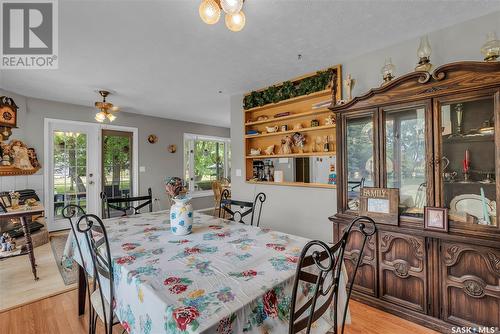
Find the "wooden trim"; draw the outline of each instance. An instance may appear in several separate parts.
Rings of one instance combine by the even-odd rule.
[[[262,159],[283,158],[305,157],[316,156],[332,156],[336,155],[336,151],[330,151],[328,152],[318,152],[298,153],[294,153],[286,155],[274,154],[276,155],[265,155],[251,156],[253,155],[246,156],[246,159],[252,159],[257,160]]]
[[[303,79],[313,76],[317,74],[317,72],[321,72],[326,71],[332,69],[336,70],[337,72],[338,77],[337,82],[341,82],[340,83],[339,87],[341,87],[342,79],[342,65],[340,64],[336,64],[338,65],[334,65],[318,70],[293,78],[289,80],[284,80],[294,83]],[[280,82],[277,82],[266,87],[260,89],[254,91],[256,92],[260,92],[272,86],[278,86],[283,85],[284,81]],[[251,92],[246,94],[243,96],[247,96],[251,94]],[[340,95],[339,100],[341,97]]]
[[[30,175],[34,174],[40,170],[40,167],[35,168],[27,170],[20,169],[13,166],[0,166],[0,176],[5,176],[24,175]]]
[[[436,68],[432,74],[418,71],[409,73],[391,81],[385,85],[377,88],[373,88],[363,95],[357,97],[345,104],[341,105],[332,105],[328,108],[335,112],[341,112],[348,109],[352,110],[356,108],[356,104],[366,100],[377,95],[381,95],[405,84],[412,83],[415,85],[423,85],[429,83],[437,83],[449,77],[449,73],[458,71],[480,73],[486,73],[500,71],[500,62],[489,62],[467,61],[446,64]],[[443,95],[443,89],[430,87],[422,94],[421,100],[423,98]],[[483,82],[471,82],[470,87],[465,90],[469,91],[473,87],[477,87],[482,89],[487,88],[488,85],[492,87],[498,86],[498,81],[492,80],[490,85]],[[373,104],[394,103],[394,98],[391,102],[381,101]],[[453,88],[457,91],[464,90],[459,88]]]
[[[311,183],[295,182],[275,182],[259,181],[255,181],[249,180],[245,182],[251,184],[268,185],[289,186],[304,187],[319,188],[336,189],[337,186],[334,184]]]

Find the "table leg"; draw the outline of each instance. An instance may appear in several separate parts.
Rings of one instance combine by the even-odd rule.
[[[38,280],[36,269],[36,265],[33,247],[31,236],[28,225],[24,216],[23,215],[20,219],[26,241],[26,246],[28,251],[28,255],[30,260],[33,275],[35,280]]]
[[[84,314],[85,312],[86,293],[87,283],[86,277],[83,266],[78,265],[78,278],[79,276],[78,283],[78,314],[79,316]]]

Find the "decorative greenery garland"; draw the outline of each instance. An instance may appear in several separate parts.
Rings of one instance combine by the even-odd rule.
[[[243,105],[245,110],[281,101],[300,96],[305,95],[326,89],[331,81],[334,68],[323,71],[319,71],[316,75],[299,80],[295,82],[287,81],[282,83],[281,85],[271,86],[266,89],[259,91],[253,91],[244,97]]]

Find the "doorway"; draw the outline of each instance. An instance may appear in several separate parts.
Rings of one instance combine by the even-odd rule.
[[[86,212],[98,215],[102,212],[100,196],[101,191],[111,192],[107,195],[111,197],[126,196],[136,196],[138,180],[137,173],[137,129],[133,128],[63,120],[45,119],[45,142],[44,159],[45,163],[44,184],[44,192],[48,231],[55,231],[69,228],[67,220],[62,216],[62,209],[69,204],[75,204],[81,206]]]

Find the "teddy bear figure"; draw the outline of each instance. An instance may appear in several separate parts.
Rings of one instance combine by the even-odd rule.
[[[10,251],[15,250],[16,246],[15,239],[11,238],[9,234],[5,232],[0,237],[0,250],[3,251]]]
[[[13,158],[13,166],[20,169],[27,170],[33,169],[33,166],[32,166],[29,158],[28,151],[27,147],[20,141],[16,140],[11,143],[11,150],[12,150],[11,154]]]

